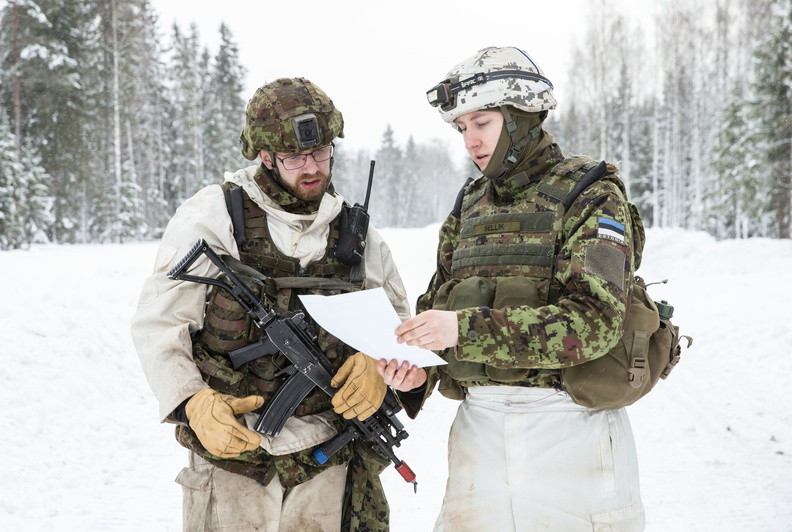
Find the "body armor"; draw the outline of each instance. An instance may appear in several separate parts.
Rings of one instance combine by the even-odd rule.
[[[246,239],[240,247],[240,262],[261,274],[253,276],[249,270],[236,272],[267,306],[282,314],[301,309],[298,294],[313,294],[330,295],[359,290],[363,285],[349,282],[350,267],[340,263],[331,255],[338,237],[339,216],[331,222],[326,254],[321,259],[301,268],[298,260],[285,255],[278,250],[270,235],[265,212],[244,193],[243,198],[244,219]],[[206,383],[219,392],[239,397],[258,394],[265,398],[265,407],[283,381],[279,373],[291,363],[282,355],[265,356],[234,369],[226,353],[258,341],[262,334],[238,302],[220,290],[213,289],[209,292],[203,328],[193,335],[193,359]],[[307,480],[328,466],[346,462],[352,457],[348,446],[336,454],[323,466],[317,466],[310,455],[310,449],[279,457],[275,460],[262,449],[245,453],[236,459],[220,459],[208,453],[188,425],[179,425],[177,429],[177,439],[184,446],[200,455],[211,463],[229,471],[247,476],[265,485],[277,471],[284,485],[294,485]],[[316,325],[317,342],[335,370],[355,351]],[[314,389],[302,402],[295,412],[297,416],[314,414],[331,410],[330,398],[319,389]]]
[[[509,202],[498,201],[491,180],[482,178],[470,184],[465,191],[460,220],[459,242],[453,253],[451,267],[452,278],[439,290],[434,307],[455,310],[472,307],[500,308],[523,305],[535,308],[554,303],[560,296],[562,288],[554,281],[556,257],[563,242],[562,233],[567,209],[563,202],[587,173],[597,167],[598,162],[584,157],[571,157],[556,165],[546,174],[532,182],[525,173],[514,175],[515,182],[524,181],[524,185]],[[560,370],[521,369],[503,369],[483,364],[457,360],[451,351],[446,357],[449,364],[444,371],[454,380],[466,387],[503,384],[562,389]],[[451,383],[440,384],[444,387]]]
[[[263,278],[255,278],[242,272],[241,276],[253,286],[267,306],[282,314],[301,309],[298,294],[331,295],[361,289],[349,282],[350,267],[342,264],[331,256],[338,237],[338,217],[331,223],[327,251],[322,259],[301,268],[298,260],[285,255],[278,250],[270,236],[265,212],[245,194],[244,201],[246,240],[240,249],[241,262],[261,273]],[[238,302],[220,290],[212,290],[209,297],[203,329],[194,336],[194,354],[197,364],[208,384],[220,392],[240,397],[252,394],[265,396],[265,405],[269,398],[279,387],[281,380],[276,374],[291,363],[281,355],[263,357],[245,364],[237,370],[233,369],[227,356],[228,352],[256,342],[260,339],[261,333]],[[355,351],[317,326],[318,344],[336,370]],[[331,408],[329,397],[319,390],[314,390],[301,404],[298,415],[317,413]],[[336,281],[325,284],[321,280]]]

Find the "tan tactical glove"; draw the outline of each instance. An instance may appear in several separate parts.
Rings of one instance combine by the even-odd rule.
[[[193,396],[185,405],[185,412],[190,426],[195,432],[203,446],[212,454],[221,458],[231,458],[239,456],[243,452],[253,450],[260,446],[261,436],[243,425],[236,419],[236,415],[250,412],[262,406],[264,402],[264,397],[254,395],[243,398],[238,398],[220,393],[210,388],[204,388]]]
[[[346,419],[356,417],[361,421],[366,419],[376,412],[383,400],[387,389],[382,377],[376,369],[376,362],[370,357],[361,352],[357,352],[347,359],[332,379],[331,386],[340,387],[331,400],[335,412],[341,415]]]

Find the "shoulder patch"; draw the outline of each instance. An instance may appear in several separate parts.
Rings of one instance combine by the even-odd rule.
[[[598,217],[598,237],[603,239],[610,240],[623,244],[625,240],[625,229],[624,225],[610,218],[604,217]]]
[[[600,243],[598,243],[587,246],[585,253],[585,271],[590,274],[612,283],[622,291],[624,290],[624,274],[626,259],[625,254],[621,251],[613,246]]]

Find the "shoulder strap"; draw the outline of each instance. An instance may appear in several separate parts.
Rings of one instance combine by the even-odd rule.
[[[562,198],[558,196],[556,197],[561,200],[565,213],[581,193],[592,184],[603,177],[607,174],[607,165],[604,160],[589,170],[577,181],[572,189]],[[548,303],[555,304],[560,297],[563,291],[562,287],[555,282],[555,262],[554,260],[550,277],[551,283],[548,292]],[[561,245],[559,233],[556,237],[554,256],[558,255]],[[579,165],[575,168],[579,168],[583,165]]]
[[[450,214],[456,218],[459,219],[461,215],[463,201],[465,192],[468,185],[473,181],[473,177],[468,177],[463,186],[460,190],[456,198],[455,203],[452,210]]]
[[[601,161],[598,165],[587,172],[567,195],[562,202],[565,210],[568,210],[580,194],[593,183],[605,176],[607,173],[607,166],[605,161]]]
[[[239,248],[246,242],[246,230],[244,220],[243,187],[230,184],[227,187],[225,183],[223,187],[225,197],[226,205],[232,222],[234,237]]]

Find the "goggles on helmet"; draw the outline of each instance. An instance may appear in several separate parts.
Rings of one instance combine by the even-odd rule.
[[[427,98],[430,104],[434,107],[439,107],[444,111],[448,111],[456,107],[456,94],[473,86],[483,84],[491,81],[510,78],[525,79],[546,83],[551,91],[554,85],[544,76],[538,74],[517,70],[502,70],[500,71],[485,73],[477,73],[463,80],[455,81],[451,79],[447,79],[426,92]]]

